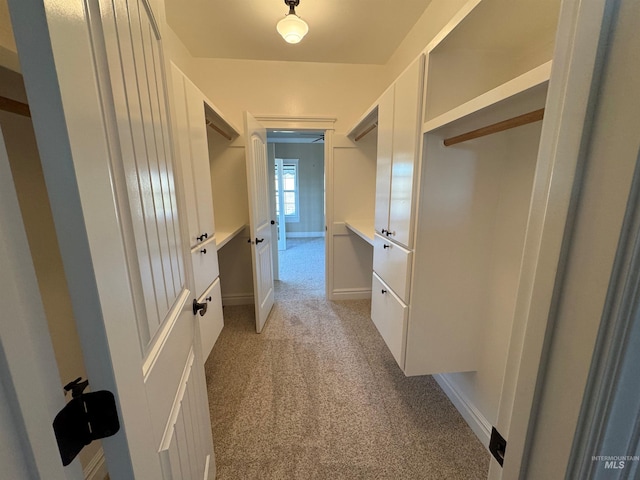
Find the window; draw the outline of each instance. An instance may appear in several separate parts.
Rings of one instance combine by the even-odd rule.
[[[280,215],[280,208],[281,202],[285,217],[285,221],[290,222],[299,222],[299,201],[298,178],[298,159],[276,159],[275,168],[276,215]],[[280,199],[278,168],[280,162],[282,162],[282,202]]]

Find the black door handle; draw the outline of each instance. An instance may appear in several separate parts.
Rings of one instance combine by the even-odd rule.
[[[200,316],[204,316],[207,310],[208,304],[209,303],[198,303],[196,299],[194,299],[193,302],[193,313],[195,316],[198,312],[200,312]]]
[[[203,240],[208,238],[208,234],[206,232],[201,235],[196,237],[198,241],[203,241]]]
[[[256,244],[262,243],[264,240],[264,238],[260,239],[256,238],[255,241]]]

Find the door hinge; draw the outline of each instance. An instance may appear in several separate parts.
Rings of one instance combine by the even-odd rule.
[[[113,394],[108,391],[102,391],[83,393],[89,382],[80,377],[64,386],[65,391],[72,391],[72,398],[67,404],[56,416],[53,423],[53,427],[63,465],[68,466],[82,449],[93,441],[111,436],[118,432],[120,427],[115,399]]]
[[[502,468],[503,465],[507,443],[506,441],[497,430],[495,427],[492,427],[492,431],[490,439],[489,448],[490,451]]]

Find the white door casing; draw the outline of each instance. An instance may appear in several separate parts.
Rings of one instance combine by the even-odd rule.
[[[278,225],[278,250],[282,251],[286,249],[286,222],[284,208],[284,197],[283,193],[284,188],[283,173],[283,160],[276,158],[275,161],[275,167],[277,171],[276,177],[277,181],[278,203],[278,217],[276,221]]]
[[[259,334],[262,330],[274,303],[274,286],[271,247],[271,231],[268,190],[267,153],[266,148],[267,142],[266,129],[246,111],[244,118],[245,128],[247,174],[248,193],[249,197],[250,239],[252,252],[256,330]]]
[[[144,0],[71,2],[27,0],[11,2],[10,7],[40,153],[90,383],[94,390],[107,389],[116,395],[122,427],[120,432],[102,442],[111,478],[204,478],[215,476],[204,376],[197,328],[191,311],[190,270],[185,271],[186,233],[178,207],[165,79],[165,62],[158,28],[149,5]]]

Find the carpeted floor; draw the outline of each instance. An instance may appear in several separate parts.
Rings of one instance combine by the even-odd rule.
[[[256,335],[252,306],[225,307],[225,326],[206,364],[206,369],[218,480],[282,479],[384,479],[403,480],[484,479],[487,475],[489,455],[432,378],[428,376],[408,378],[403,375],[371,321],[369,301],[330,302],[324,299],[324,239],[295,239],[281,258],[284,268],[276,288],[276,304],[262,334]]]

